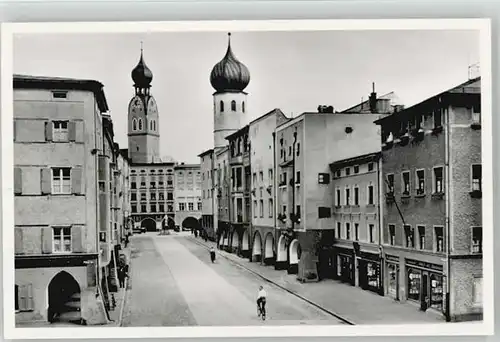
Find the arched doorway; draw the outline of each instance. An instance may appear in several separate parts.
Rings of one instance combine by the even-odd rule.
[[[262,242],[261,237],[259,232],[257,230],[254,235],[252,253],[252,261],[261,261],[262,257]]]
[[[145,219],[141,221],[141,228],[145,229],[145,231],[150,232],[156,232],[157,228],[156,225],[156,221],[151,218],[145,218]]]
[[[300,258],[300,247],[299,243],[297,239],[294,239],[291,243],[289,249],[290,256],[289,257],[289,264],[288,273],[293,274],[299,273],[298,272],[298,265]]]
[[[237,230],[233,231],[231,238],[231,251],[232,253],[236,252],[239,246],[239,237],[237,231],[235,231]]]
[[[286,245],[286,240],[285,236],[281,235],[278,241],[277,252],[277,259],[275,263],[275,268],[280,270],[285,269],[287,268],[288,260],[288,255]]]
[[[48,288],[48,318],[49,322],[64,322],[81,323],[81,296],[79,284],[70,274],[64,271],[60,271],[50,282]]]
[[[268,233],[266,236],[265,240],[264,257],[264,261],[266,265],[269,265],[274,264],[275,259],[274,252],[274,238],[272,234]]]
[[[190,216],[190,217],[185,218],[182,223],[182,228],[188,230],[199,230],[200,228],[199,221],[195,218]]]
[[[250,245],[249,241],[250,239],[248,229],[246,229],[243,231],[242,238],[241,249],[241,253],[244,258],[248,258],[250,255]]]

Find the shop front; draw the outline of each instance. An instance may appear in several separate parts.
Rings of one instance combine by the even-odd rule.
[[[399,284],[399,276],[400,272],[399,267],[399,257],[386,254],[385,256],[387,280],[386,287],[386,295],[396,300],[399,300],[399,290],[398,292]]]
[[[335,278],[343,282],[349,283],[354,286],[355,284],[355,277],[354,256],[352,250],[344,249],[338,249],[336,255],[335,261],[336,267]]]
[[[443,266],[410,259],[406,259],[405,264],[406,268],[407,288],[407,300],[419,303],[421,311],[424,311],[430,308],[443,313]]]
[[[378,254],[374,254],[370,253],[360,252],[357,257],[358,267],[358,284],[362,289],[372,291],[379,294],[383,295],[382,276],[380,258]]]

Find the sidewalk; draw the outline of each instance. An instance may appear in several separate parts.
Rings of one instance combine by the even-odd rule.
[[[314,305],[321,307],[355,324],[406,324],[445,323],[444,319],[437,313],[429,311],[424,313],[419,311],[418,307],[408,304],[399,303],[387,297],[383,297],[368,291],[332,280],[325,280],[315,283],[301,283],[296,280],[296,275],[290,275],[285,271],[277,271],[271,266],[264,266],[259,263],[252,262],[221,250],[217,250],[217,254],[225,258],[272,283],[310,302]],[[197,243],[209,247],[216,247],[216,243],[210,241],[206,242],[199,238],[188,237]]]
[[[114,293],[114,295],[116,302],[116,306],[114,310],[110,311],[109,310],[109,314],[111,321],[106,325],[112,327],[119,327],[121,324],[124,306],[125,306],[126,293],[128,289],[128,278],[125,279],[125,284],[124,288],[118,288],[118,292]],[[129,265],[129,274],[131,274],[130,270],[131,260],[131,243],[129,243],[128,247],[122,248],[121,252],[126,255],[126,259]]]

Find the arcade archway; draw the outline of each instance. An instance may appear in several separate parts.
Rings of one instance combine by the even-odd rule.
[[[48,318],[49,322],[62,322],[81,323],[81,296],[80,287],[77,281],[68,272],[62,271],[55,275],[49,284],[48,289]]]
[[[252,259],[254,259],[254,261],[260,261],[260,260],[262,256],[262,241],[260,233],[257,230],[254,235],[252,253]]]
[[[156,232],[157,230],[156,222],[154,219],[150,218],[145,218],[145,219],[141,221],[141,228],[143,228],[148,232]]]

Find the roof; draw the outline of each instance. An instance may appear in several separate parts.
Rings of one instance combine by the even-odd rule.
[[[102,112],[108,112],[109,109],[103,88],[103,84],[95,80],[78,79],[58,77],[40,76],[25,75],[13,74],[13,85],[14,89],[36,89],[59,90],[80,90],[93,92],[100,110]]]
[[[374,152],[367,154],[350,158],[337,161],[330,163],[330,167],[331,169],[335,169],[347,166],[360,164],[369,162],[377,160],[381,157],[381,152]]]
[[[218,156],[229,150],[229,146],[225,145],[227,146],[217,149],[216,154]]]
[[[196,168],[200,168],[200,164],[190,164],[180,163],[175,166],[174,169],[181,169]]]
[[[130,166],[137,167],[151,167],[168,166],[174,166],[175,164],[175,162],[160,162],[156,163],[152,162],[153,163],[130,163]]]
[[[390,100],[392,106],[393,105],[397,105],[401,104],[401,101],[397,95],[392,91],[376,98],[378,100]],[[364,107],[369,108],[369,98],[365,101],[363,101],[355,105],[340,112],[341,113],[345,113],[353,110],[359,107],[366,108]]]
[[[401,111],[387,116],[383,118],[379,119],[373,122],[379,125],[383,122],[409,113],[422,106],[430,103],[439,102],[443,96],[450,94],[480,94],[480,87],[469,87],[480,81],[481,77],[479,77],[469,80],[440,93],[426,99],[410,107],[406,108]]]
[[[242,135],[243,135],[249,131],[249,125],[245,125],[245,126],[241,128],[237,131],[225,137],[225,139],[229,141],[229,140],[233,140],[233,139]]]
[[[213,153],[214,150],[213,149],[209,149],[205,151],[198,155],[198,157],[204,157],[205,155]]]
[[[258,121],[262,120],[271,115],[276,113],[281,114],[286,117],[284,113],[278,108],[274,108],[274,109],[253,120],[248,124],[249,126]],[[286,119],[290,120],[290,118],[288,118]]]

